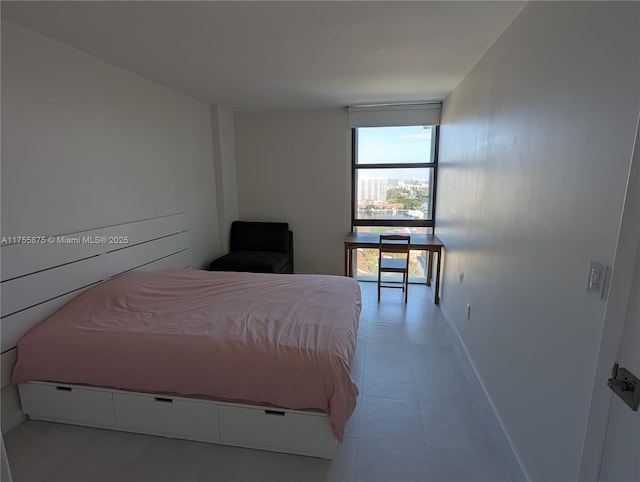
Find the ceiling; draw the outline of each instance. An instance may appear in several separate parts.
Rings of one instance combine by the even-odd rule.
[[[322,108],[361,104],[442,100],[450,93],[517,15],[525,2],[447,1],[443,2],[421,1],[343,1],[249,2],[131,1],[13,2],[3,1],[1,5],[3,17],[152,80],[202,100],[238,111]]]

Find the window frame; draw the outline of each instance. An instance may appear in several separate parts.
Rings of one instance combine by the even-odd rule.
[[[351,195],[351,230],[354,231],[356,227],[369,226],[412,227],[422,227],[434,229],[436,218],[436,204],[438,164],[439,136],[439,125],[434,125],[433,154],[433,162],[421,163],[399,163],[358,164],[357,160],[358,144],[357,126],[351,129],[352,133],[351,139],[352,144]],[[359,219],[356,217],[357,211],[357,171],[363,169],[406,169],[433,168],[433,183],[430,204],[430,219],[422,220],[411,220],[403,219],[399,220],[389,219]]]

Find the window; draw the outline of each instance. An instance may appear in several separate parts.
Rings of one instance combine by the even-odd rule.
[[[395,126],[393,127],[359,127],[353,129],[353,198],[352,227],[375,226],[434,227],[434,199],[437,162],[436,156],[437,134],[437,126]]]
[[[431,233],[435,223],[435,198],[437,167],[437,139],[439,129],[437,125],[354,127],[352,150],[352,230],[362,232]],[[377,280],[378,254],[376,249],[358,249],[354,257],[356,278],[360,280]],[[426,280],[428,253],[421,251],[412,251],[410,258],[410,282],[422,282]]]

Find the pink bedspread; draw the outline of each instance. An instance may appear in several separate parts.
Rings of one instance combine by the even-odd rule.
[[[101,284],[82,294],[26,334],[18,344],[18,358],[13,374],[13,383],[40,380],[82,384],[131,390],[208,397],[298,409],[317,409],[328,413],[335,436],[341,441],[345,425],[355,406],[358,390],[350,375],[355,346],[361,303],[359,285],[351,277],[214,272],[191,270],[171,270],[153,273],[131,272]]]

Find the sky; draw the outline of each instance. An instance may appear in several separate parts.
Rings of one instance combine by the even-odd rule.
[[[358,129],[358,164],[384,163],[431,162],[432,142],[433,127],[411,126],[403,127],[370,127]],[[392,170],[359,170],[359,177],[364,178],[378,178],[383,177],[407,179],[416,176],[416,171],[404,169]],[[425,174],[427,170],[420,170],[420,174]]]

